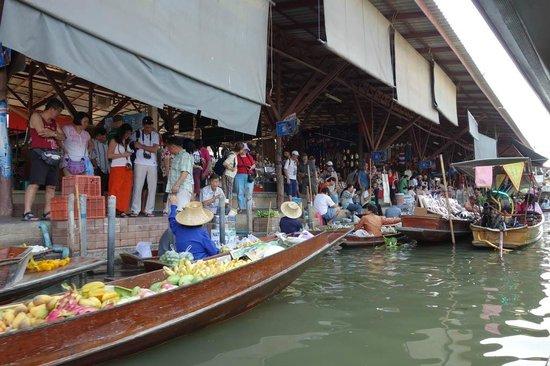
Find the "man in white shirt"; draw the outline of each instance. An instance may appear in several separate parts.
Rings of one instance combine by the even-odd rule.
[[[215,214],[219,214],[219,206],[220,199],[221,197],[225,203],[225,196],[223,190],[219,187],[220,183],[220,178],[214,174],[210,176],[209,182],[210,184],[201,189],[200,200],[205,208],[209,210]]]
[[[338,206],[332,199],[329,195],[329,190],[327,187],[323,187],[320,192],[320,193],[315,196],[314,201],[314,207],[317,212],[322,216],[324,220],[327,224],[337,217],[340,211]]]
[[[292,151],[291,157],[286,161],[284,167],[284,171],[286,179],[287,189],[288,194],[291,198],[294,197],[298,197],[298,184],[297,179],[298,161],[299,155],[298,151]]]
[[[133,173],[134,179],[132,202],[130,216],[135,217],[140,213],[142,205],[142,192],[146,179],[147,181],[148,193],[144,212],[147,217],[153,217],[157,186],[157,154],[160,144],[160,136],[154,129],[152,118],[147,116],[142,119],[143,128],[136,131],[133,135],[133,139],[135,144],[136,154]]]

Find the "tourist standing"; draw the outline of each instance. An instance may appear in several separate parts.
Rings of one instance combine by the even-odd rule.
[[[65,135],[65,139],[63,143],[64,155],[64,159],[62,163],[63,172],[65,176],[76,175],[93,175],[93,169],[90,169],[89,152],[92,146],[90,134],[86,130],[89,124],[89,118],[87,114],[83,112],[77,112],[75,116],[72,124],[65,125],[62,129]]]
[[[94,171],[95,175],[100,177],[101,181],[101,186],[102,194],[106,193],[108,189],[108,177],[110,168],[109,163],[107,151],[108,151],[107,139],[107,135],[106,131],[104,127],[100,127],[96,129],[94,138],[92,141],[91,160],[94,167]]]
[[[229,152],[223,163],[224,168],[225,166],[225,171],[222,177],[222,188],[230,202],[232,201],[234,188],[234,181],[237,174],[237,155],[240,149],[239,146],[241,144],[237,144],[232,151]]]
[[[308,178],[308,155],[304,154],[299,164],[298,165],[297,171],[297,175],[299,186],[299,190],[301,194],[307,194],[308,190],[309,183]]]
[[[292,151],[291,157],[285,162],[284,169],[286,179],[287,189],[288,194],[291,199],[298,196],[298,184],[297,180],[298,162],[299,155],[298,151]]]
[[[167,183],[168,175],[170,168],[173,156],[170,152],[168,148],[166,143],[168,139],[172,136],[168,133],[164,133],[162,137],[160,152],[160,164],[161,176],[163,184],[162,186],[165,188]],[[168,194],[164,190],[163,199],[163,215],[167,216],[169,213]]]
[[[238,145],[239,151],[237,155],[237,173],[235,177],[235,184],[237,192],[238,205],[241,212],[246,210],[248,201],[252,200],[250,187],[251,185],[253,190],[255,170],[256,166],[254,159],[250,154],[246,144],[242,143]]]
[[[116,137],[118,133],[118,129],[122,126],[123,122],[123,118],[122,115],[116,115],[112,118],[112,122],[111,127],[107,135],[107,141],[109,142]]]
[[[51,200],[54,195],[58,180],[59,165],[61,161],[61,156],[58,150],[60,142],[65,138],[63,131],[60,129],[55,120],[64,108],[63,104],[58,99],[51,99],[46,104],[44,111],[40,112],[34,112],[29,121],[30,147],[30,167],[29,184],[25,191],[25,196],[23,221],[33,221],[39,219],[32,213],[32,205],[35,199],[36,193],[41,185],[45,185],[45,199],[44,212],[42,218],[46,219],[50,219],[51,204]]]
[[[145,182],[147,182],[147,198],[144,211],[145,216],[150,217],[154,216],[153,212],[155,206],[158,172],[157,155],[160,145],[160,136],[154,129],[153,119],[147,115],[142,121],[143,128],[138,130],[133,134],[134,145],[136,150],[136,155],[134,163],[134,182],[132,200],[131,212],[130,216],[137,217],[141,210],[142,206],[142,192]]]
[[[108,157],[111,161],[108,190],[110,195],[116,196],[116,212],[122,217],[126,217],[129,210],[133,183],[133,176],[131,156],[133,152],[130,146],[130,138],[132,134],[132,127],[128,124],[124,124],[117,129],[117,135],[109,142],[108,151]]]
[[[338,175],[334,168],[332,161],[328,161],[326,164],[326,167],[324,171],[321,175],[321,178],[325,180],[326,180],[331,177],[335,178],[336,184],[337,186],[338,184]]]
[[[212,173],[212,158],[207,147],[204,144],[202,139],[197,139],[196,143],[201,161],[201,168],[200,187],[205,187],[208,179]]]
[[[398,186],[398,193],[402,193],[403,194],[407,193],[407,191],[409,183],[409,179],[408,175],[404,174],[399,181]]]
[[[194,143],[189,139],[182,140],[175,136],[171,136],[167,142],[167,146],[173,156],[173,158],[167,180],[166,193],[172,194],[176,194],[177,210],[179,211],[183,210],[188,203],[192,200],[194,183],[193,180],[193,158],[192,154],[194,150]]]

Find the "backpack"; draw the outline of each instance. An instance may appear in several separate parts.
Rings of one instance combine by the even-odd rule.
[[[226,169],[224,165],[223,166],[225,159],[222,157],[218,159],[213,169],[214,173],[220,177],[222,177],[225,173]]]

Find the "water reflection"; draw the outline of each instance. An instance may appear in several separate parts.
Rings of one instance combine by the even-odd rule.
[[[545,317],[550,315],[550,249],[545,242],[539,252],[541,255],[540,267],[543,271],[540,275],[542,291],[545,297],[539,301],[538,307],[532,309],[527,313],[521,309],[515,309],[516,319],[505,321],[505,324],[512,329],[516,333],[522,333],[504,337],[483,339],[480,343],[484,345],[501,345],[499,349],[489,352],[484,353],[484,357],[513,357],[517,359],[504,365],[520,365],[524,366],[529,365],[547,365],[550,360],[550,317]]]

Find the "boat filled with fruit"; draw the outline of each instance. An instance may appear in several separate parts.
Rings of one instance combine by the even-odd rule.
[[[72,285],[64,285],[64,292],[53,295],[39,295],[29,300],[0,307],[0,348],[14,350],[3,354],[0,364],[18,364],[22,365],[75,363],[90,364],[138,351],[209,324],[229,318],[249,309],[281,290],[297,278],[313,260],[326,251],[343,237],[348,231],[333,231],[323,233],[303,242],[287,248],[273,249],[274,245],[266,245],[212,259],[192,262],[185,257],[170,267],[107,283],[96,281],[90,282],[79,288]]]

